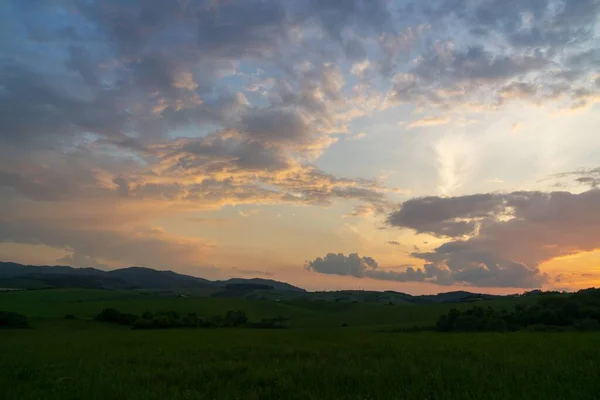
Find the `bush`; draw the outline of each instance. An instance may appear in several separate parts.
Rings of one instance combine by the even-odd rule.
[[[97,315],[95,319],[102,322],[117,323],[115,324],[132,326],[132,329],[159,329],[182,328],[201,328],[224,327],[240,327],[245,326],[250,328],[265,329],[283,329],[288,327],[288,319],[283,317],[278,317],[270,319],[264,319],[259,322],[250,323],[246,315],[243,311],[228,311],[225,316],[218,315],[209,320],[203,319],[195,313],[190,313],[183,317],[175,311],[145,312],[139,319],[136,315],[120,313],[117,309],[107,308]]]
[[[190,313],[186,316],[182,318],[177,312],[171,311],[164,311],[155,313],[147,312],[143,314],[141,318],[137,320],[133,326],[133,329],[159,329],[182,328],[182,327],[189,328],[208,328],[214,326],[214,324],[201,318],[195,313]]]
[[[21,329],[28,328],[29,324],[25,316],[17,313],[11,312],[0,311],[0,329]]]
[[[262,329],[284,329],[288,328],[287,319],[282,317],[278,317],[270,319],[264,319],[259,322],[255,322],[247,323],[247,326],[251,328]]]
[[[575,329],[581,331],[596,331],[600,330],[600,323],[597,319],[587,318],[585,319],[575,321],[574,326]]]
[[[223,321],[223,326],[228,327],[236,327],[244,325],[248,322],[248,318],[244,312],[239,310],[237,311],[229,311],[227,312]]]
[[[77,318],[74,315],[70,314],[66,314],[64,317],[64,319],[69,320],[73,320]]]
[[[142,315],[142,318],[137,320],[133,326],[134,329],[166,329],[180,327],[184,326],[180,316],[178,312],[172,311],[163,311],[155,313],[147,312]]]
[[[120,313],[118,310],[111,308],[106,308],[99,314],[95,318],[96,321],[112,323],[122,325],[132,326],[136,322],[138,318],[136,315],[124,313]]]

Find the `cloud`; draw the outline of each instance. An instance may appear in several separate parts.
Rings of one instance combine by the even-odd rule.
[[[214,225],[216,226],[228,223],[231,222],[227,219],[221,218],[209,218],[193,217],[189,217],[191,218],[187,218],[187,221],[200,224]]]
[[[418,233],[426,233],[441,237],[459,237],[474,234],[479,222],[493,218],[501,212],[505,206],[503,196],[492,194],[478,194],[458,197],[428,197],[412,199],[403,203],[400,209],[389,214],[387,220],[388,224],[393,226],[413,229]]]
[[[529,2],[493,0],[482,2],[446,0],[435,4],[413,5],[414,21],[425,22],[429,29],[419,32],[427,38],[419,43],[412,42],[408,49],[413,55],[413,64],[403,63],[411,67],[397,70],[387,101],[393,104],[417,103],[422,106],[438,107],[445,110],[455,108],[474,110],[481,109],[493,110],[512,101],[530,101],[536,104],[551,103],[562,109],[586,107],[598,101],[598,89],[594,85],[597,62],[595,34],[599,4],[596,0],[585,0],[566,2],[543,0]],[[447,37],[457,38],[450,41]]]
[[[63,265],[69,265],[75,267],[90,267],[102,269],[108,269],[109,266],[100,262],[93,257],[82,255],[79,253],[73,252],[66,255],[56,260],[59,263]]]
[[[380,269],[376,261],[370,257],[361,257],[355,253],[347,256],[343,254],[328,253],[325,257],[319,257],[305,264],[306,269],[318,273],[331,275],[350,276],[357,278],[367,278],[376,280],[402,282],[426,282],[445,286],[456,285],[466,285],[484,287],[520,287],[525,288],[538,287],[546,281],[547,277],[537,271],[532,271],[519,263],[503,265],[495,264],[490,270],[480,261],[475,265],[466,265],[460,268],[451,268],[446,265],[437,265],[433,263],[426,264],[423,268],[416,268],[412,266],[404,266],[402,270]]]
[[[307,262],[305,268],[317,272],[325,274],[342,275],[347,275],[359,278],[364,277],[366,271],[376,269],[378,265],[375,260],[369,257],[361,257],[355,253],[349,255],[329,253],[323,258],[319,257],[312,261]]]
[[[580,184],[588,186],[594,189],[600,187],[600,167],[596,168],[582,168],[572,171],[562,173],[554,175],[552,178],[557,178],[559,179],[569,177],[574,178],[574,181]]]
[[[241,126],[241,131],[252,139],[258,139],[262,142],[271,144],[302,143],[310,141],[311,130],[304,116],[297,111],[282,109],[270,109],[252,113],[242,117]]]
[[[410,200],[404,203],[401,208],[388,216],[388,223],[393,226],[412,229],[419,233],[426,233],[452,239],[430,252],[415,252],[412,256],[424,260],[431,275],[443,280],[468,283],[479,286],[520,287],[536,287],[546,282],[547,276],[538,269],[541,264],[555,258],[599,249],[600,217],[596,211],[600,205],[600,190],[591,190],[578,194],[563,192],[517,192],[502,194],[482,194],[447,198],[431,197]]]
[[[113,225],[97,222],[91,224],[89,220],[72,216],[71,220],[63,221],[45,216],[45,218],[22,217],[16,218],[3,218],[0,233],[0,243],[41,244],[58,249],[63,249],[69,253],[60,261],[73,265],[94,265],[99,266],[107,264],[124,266],[129,265],[141,265],[158,268],[169,266],[187,268],[203,265],[207,253],[210,248],[209,244],[199,239],[178,238],[168,234],[159,228],[145,225],[126,226],[128,219],[124,219],[118,224]]]
[[[367,138],[367,134],[363,132],[362,132],[355,135],[348,137],[347,140],[351,140],[356,141],[364,139],[366,136]]]
[[[434,126],[446,125],[451,121],[447,117],[439,116],[431,116],[427,117],[417,120],[413,121],[407,126],[410,128],[431,127]]]
[[[264,276],[271,277],[275,275],[271,272],[258,270],[253,270],[241,269],[233,267],[232,270],[234,274],[238,274],[252,276]]]
[[[558,104],[563,109],[580,110],[600,100],[597,71],[600,64],[594,32],[599,6],[596,0],[560,2],[541,0],[527,2],[491,0],[485,2],[446,0],[408,5],[386,0],[301,1],[253,0],[209,1],[78,0],[41,3],[10,0],[0,13],[0,121],[0,205],[9,207],[16,216],[4,220],[2,240],[73,249],[71,262],[166,262],[159,249],[182,265],[197,264],[198,250],[205,245],[155,229],[151,209],[160,210],[165,218],[192,211],[217,209],[229,205],[286,204],[328,206],[336,202],[352,202],[354,217],[390,212],[392,189],[376,180],[343,178],[318,167],[318,158],[342,137],[358,141],[370,132],[353,133],[362,118],[384,108],[404,104],[431,109],[434,115],[446,115],[451,108],[495,109],[517,101]],[[432,216],[415,217],[410,207],[423,207],[407,202],[406,210],[390,216],[390,221],[439,236],[469,238],[493,220],[486,205],[475,205],[474,215],[458,210],[438,221]],[[437,145],[442,193],[448,194],[460,188],[473,155],[467,141],[450,140]],[[445,123],[441,116],[412,121],[411,128]],[[573,177],[594,188],[599,184],[594,174]],[[486,201],[509,213],[503,196]],[[38,223],[24,213],[33,209],[43,210]],[[111,207],[129,211],[113,219],[106,211]],[[64,212],[67,204],[78,216],[75,224]],[[42,223],[53,225],[58,236],[54,239]],[[156,249],[144,254],[142,244]],[[47,217],[62,214],[67,221]],[[106,221],[95,218],[100,212]]]
[[[259,214],[260,210],[256,209],[251,209],[253,210],[243,211],[238,211],[238,214],[242,217],[246,218]]]
[[[404,282],[415,281],[425,281],[425,275],[423,271],[409,267],[401,272],[390,270],[380,270],[376,261],[370,257],[362,257],[355,253],[349,255],[330,253],[323,257],[319,257],[314,260],[305,262],[305,269],[323,274],[346,276],[352,276],[356,278],[369,278],[379,280]]]

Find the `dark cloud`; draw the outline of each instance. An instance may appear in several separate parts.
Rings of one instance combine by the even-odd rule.
[[[575,182],[588,186],[594,189],[600,187],[600,167],[596,168],[582,168],[572,171],[562,173],[554,175],[552,178],[571,178],[575,180]]]
[[[413,72],[421,79],[434,81],[442,79],[448,84],[460,84],[466,82],[495,81],[518,77],[532,70],[539,70],[550,62],[540,53],[534,53],[530,55],[511,55],[507,56],[492,53],[481,46],[473,46],[463,51],[451,49],[441,49],[436,53],[427,58],[422,59]]]
[[[600,187],[600,177],[596,176],[583,176],[585,177],[580,177],[575,180],[578,182],[587,185],[593,188],[597,188]]]
[[[425,281],[426,276],[422,270],[416,269],[409,267],[401,272],[390,270],[380,270],[376,261],[370,257],[362,257],[355,253],[349,255],[330,253],[323,257],[319,257],[305,264],[306,269],[323,274],[346,276],[352,276],[358,278],[368,278],[380,280],[404,282],[415,281]]]
[[[289,143],[301,143],[310,141],[313,132],[307,122],[306,118],[298,112],[294,110],[280,109],[270,109],[252,113],[242,117],[241,124],[241,131],[252,139],[256,139],[266,143],[282,144]]]
[[[375,260],[370,257],[361,257],[355,253],[349,255],[329,253],[323,258],[319,257],[312,261],[307,262],[305,268],[317,272],[325,274],[342,275],[355,276],[353,277],[361,278],[365,277],[366,272],[372,270],[376,269],[378,265]]]
[[[186,140],[174,145],[174,149],[166,154],[166,160],[177,164],[173,166],[192,173],[202,172],[207,173],[229,171],[276,171],[289,167],[289,162],[278,149],[269,147],[258,141],[251,141],[238,136],[230,136],[226,134],[210,136],[206,138],[195,140]]]
[[[122,135],[122,131],[127,119],[127,114],[113,103],[110,90],[93,93],[85,91],[78,93],[71,86],[62,87],[60,81],[53,81],[42,75],[16,65],[4,66],[0,65],[0,118],[3,122],[0,127],[0,139],[8,140],[14,143],[25,143],[32,140],[37,140],[47,146],[55,146],[57,142],[51,142],[50,139],[58,140],[62,137],[73,137],[84,132],[92,132],[110,137]]]
[[[424,268],[429,281],[443,285],[462,284],[483,287],[511,287],[530,288],[539,287],[547,281],[547,276],[536,267],[532,268],[520,262],[510,261],[486,251],[478,249],[476,245],[472,245],[462,242],[451,242],[441,246],[431,253],[413,253],[414,257],[424,259],[427,263]]]
[[[99,84],[96,67],[86,51],[81,46],[69,46],[69,57],[66,62],[67,67],[77,72],[89,86],[95,87]]]
[[[415,252],[412,256],[425,260],[430,268],[429,275],[455,282],[462,282],[479,286],[520,287],[538,287],[547,280],[547,276],[539,271],[539,265],[552,259],[600,248],[599,233],[600,214],[596,211],[600,208],[600,190],[592,190],[578,194],[563,192],[515,192],[506,194],[478,195],[447,198],[426,198],[410,200],[387,218],[390,224],[436,235],[452,236],[456,239],[442,245],[430,252]],[[464,240],[458,237],[467,234],[472,236]]]
[[[118,178],[113,179],[113,184],[114,182],[117,186],[117,191],[121,196],[126,197],[129,195],[129,186],[126,180],[121,177],[116,177]]]
[[[198,12],[197,30],[197,38],[200,49],[221,57],[237,59],[243,57],[271,57],[276,53],[277,47],[283,41],[288,38],[294,23],[297,23],[298,16],[292,15],[284,7],[284,3],[274,0],[263,1],[259,0],[251,0],[249,1],[231,1],[215,3],[215,5]]]
[[[351,27],[355,28],[358,32],[377,33],[392,29],[391,1],[385,0],[311,0],[307,2],[309,12],[314,15],[314,18],[320,21],[325,30],[333,37],[341,41],[344,41],[344,31]],[[358,44],[346,43],[349,48]]]
[[[347,255],[330,253],[324,257],[320,257],[306,263],[305,268],[318,273],[388,281],[405,282],[426,282],[445,286],[456,285],[463,285],[483,287],[511,287],[528,288],[539,287],[547,281],[547,276],[538,270],[532,270],[522,264],[506,262],[503,260],[490,258],[489,255],[475,255],[468,252],[462,257],[458,257],[449,264],[438,262],[432,262],[425,264],[423,268],[417,268],[410,266],[405,266],[402,270],[380,269],[376,261],[369,257],[361,257],[356,254]],[[414,255],[427,260],[442,258],[436,254],[423,253]]]
[[[437,197],[428,197],[412,199],[403,203],[400,209],[388,215],[387,222],[393,226],[413,229],[418,233],[427,233],[438,236],[458,237],[474,233],[479,221],[492,218],[501,213],[506,205],[502,196],[491,194],[479,194],[467,196],[445,198]]]

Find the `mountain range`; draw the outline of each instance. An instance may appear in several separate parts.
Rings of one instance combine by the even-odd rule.
[[[172,271],[162,271],[140,267],[132,267],[107,271],[91,268],[76,268],[68,266],[37,266],[25,265],[9,262],[0,262],[0,288],[22,288],[67,287],[110,289],[157,289],[172,290],[234,287],[238,285],[261,285],[262,288],[282,291],[305,292],[305,290],[286,283],[268,279],[255,278],[249,279],[236,278],[220,281],[212,281],[201,278],[176,273]]]
[[[250,279],[234,278],[226,280],[214,281],[173,272],[140,267],[132,267],[107,271],[94,268],[76,268],[68,266],[38,266],[26,265],[10,262],[0,262],[0,289],[84,288],[122,290],[155,290],[188,293],[205,293],[212,296],[241,297],[271,299],[279,299],[284,292],[287,299],[301,298],[313,300],[343,302],[371,302],[391,304],[418,304],[467,302],[493,299],[501,296],[458,291],[429,295],[414,296],[409,294],[391,291],[380,292],[353,290],[346,290],[330,292],[310,292],[290,284],[269,279],[255,278]],[[253,293],[261,292],[260,297]]]

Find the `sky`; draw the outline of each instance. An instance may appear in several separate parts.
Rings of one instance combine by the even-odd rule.
[[[600,0],[151,0],[4,0],[0,6],[0,259],[30,264],[88,266],[104,269],[143,266],[213,279],[262,277],[284,281],[312,290],[360,289],[428,293],[461,290],[509,294],[531,289],[572,290],[600,285]]]

